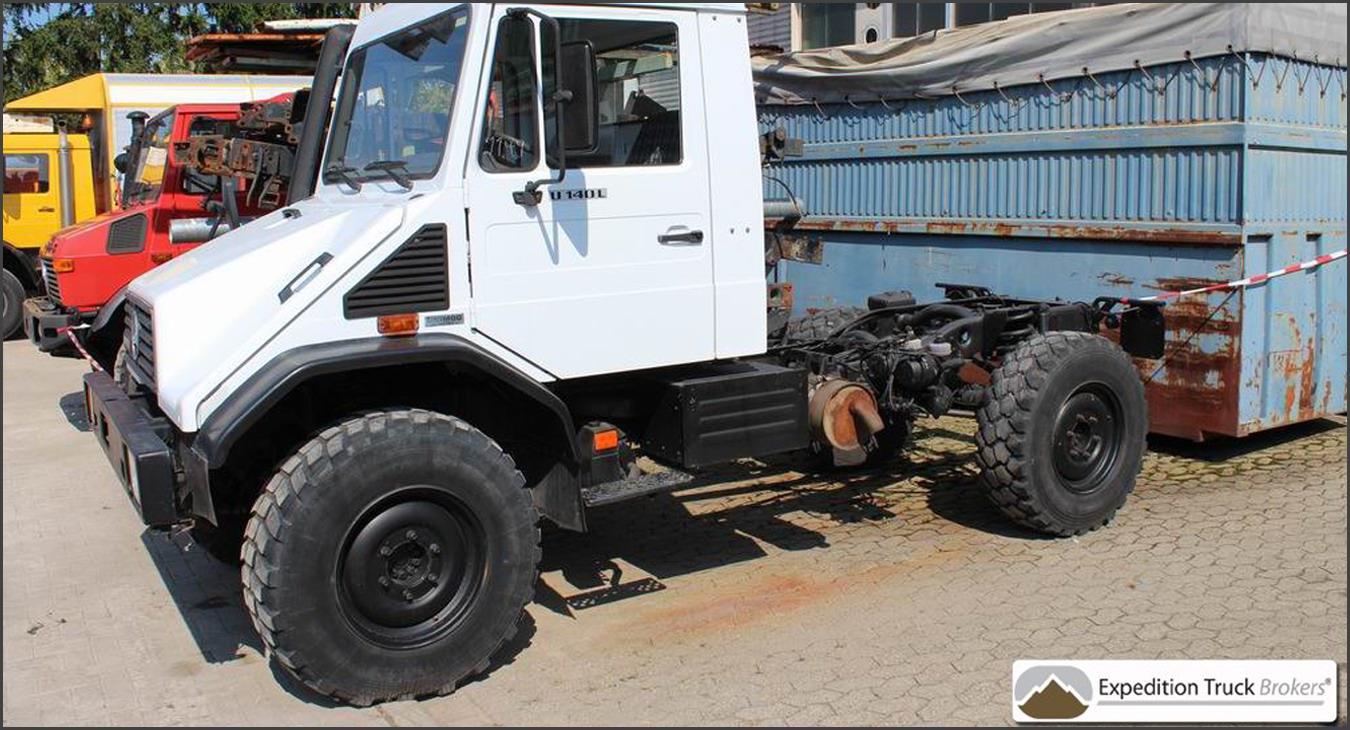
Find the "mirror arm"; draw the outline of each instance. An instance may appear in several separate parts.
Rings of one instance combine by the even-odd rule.
[[[567,166],[564,134],[563,105],[570,102],[573,96],[570,90],[557,89],[548,101],[553,105],[555,131],[559,169],[557,176],[528,182],[523,190],[513,194],[514,203],[525,206],[536,206],[542,201],[542,194],[538,189],[545,184],[559,184],[565,179]],[[533,16],[539,19],[541,26],[546,25],[552,30],[555,87],[561,82],[561,32],[557,19],[529,8],[511,8],[506,12],[510,16],[519,18]],[[544,158],[547,166],[547,149]]]

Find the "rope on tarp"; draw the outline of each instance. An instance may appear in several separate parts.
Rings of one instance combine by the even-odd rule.
[[[1044,73],[1040,73],[1037,78],[1046,88],[1051,94],[1059,98],[1058,103],[1061,106],[1072,101],[1076,95],[1079,87],[1082,82],[1081,77],[1078,81],[1079,86],[1068,92],[1058,92],[1047,80]]]
[[[1277,79],[1275,89],[1277,92],[1281,91],[1289,73],[1293,69],[1294,64],[1286,59],[1283,73]]]
[[[1051,108],[1052,102],[1062,106],[1091,91],[1088,82],[1106,100],[1114,100],[1131,85],[1133,76],[1137,72],[1144,78],[1147,89],[1165,97],[1171,84],[1186,71],[1185,65],[1189,64],[1198,75],[1198,79],[1213,93],[1219,93],[1231,57],[1247,72],[1254,88],[1259,88],[1267,69],[1277,57],[1268,53],[1261,53],[1259,63],[1228,45],[1226,55],[1217,56],[1219,65],[1212,80],[1206,67],[1199,64],[1192,51],[1184,50],[1180,61],[1171,63],[1171,73],[1153,73],[1136,58],[1132,67],[1119,70],[1124,74],[1114,88],[1104,83],[1085,65],[1071,89],[1060,90],[1041,72],[1036,78],[1049,94],[1050,100],[1044,103],[1045,96],[1011,97],[1006,91],[1006,86],[994,81],[991,88],[1008,106],[1007,114],[1000,112],[997,104],[992,105],[983,98],[971,99],[964,95],[983,91],[952,85],[949,90],[959,103],[974,114],[982,111],[985,106],[991,106],[993,117],[1003,124],[1012,123],[1027,107]],[[1334,79],[1339,87],[1341,100],[1346,98],[1346,69],[1340,66],[1339,57],[1324,71],[1320,59],[1315,54],[1310,64],[1292,51],[1287,56],[1278,58],[1285,63],[1282,70],[1272,71],[1276,92],[1282,91],[1292,70],[1300,96],[1307,90],[1309,82],[1315,79],[1321,96],[1325,97]],[[905,108],[905,99],[888,100],[880,95],[872,101],[878,104],[889,114],[897,114]],[[817,122],[834,120],[817,96],[807,102],[816,110]],[[866,111],[866,107],[850,94],[843,96],[843,103],[856,110]],[[953,123],[968,129],[975,121],[972,116],[963,123],[953,118]],[[877,123],[884,123],[887,115],[877,114],[870,117]],[[1300,63],[1309,67],[1301,72],[1293,67]],[[849,124],[862,123],[863,119],[850,117]]]
[[[1028,104],[1028,99],[1022,99],[1019,104],[1016,100],[1009,97],[1002,89],[996,80],[993,85],[994,90],[1003,98],[1003,100],[1013,108],[1006,119],[1004,118],[995,111],[994,116],[1002,121],[1006,123],[1021,112],[1021,110]]]
[[[1223,67],[1220,68],[1212,84],[1208,80],[1208,72],[1196,62],[1190,50],[1186,50],[1184,54],[1184,58],[1191,63],[1191,64],[1205,81],[1206,85],[1209,86],[1212,92],[1217,92],[1219,88],[1221,78],[1223,71]]]

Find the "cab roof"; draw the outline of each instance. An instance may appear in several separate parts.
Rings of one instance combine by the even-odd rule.
[[[9,112],[78,112],[122,105],[163,107],[181,103],[232,103],[262,100],[287,91],[309,86],[311,78],[307,76],[163,74],[97,73],[10,102],[3,108]]]

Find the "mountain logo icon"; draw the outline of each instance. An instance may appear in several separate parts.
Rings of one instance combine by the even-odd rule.
[[[1014,684],[1014,701],[1020,711],[1030,718],[1046,720],[1066,720],[1076,718],[1086,712],[1092,700],[1092,683],[1083,671],[1074,667],[1058,665],[1036,665],[1020,673]]]

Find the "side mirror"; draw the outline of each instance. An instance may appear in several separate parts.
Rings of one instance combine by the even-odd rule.
[[[529,8],[512,8],[507,15],[508,19],[522,19],[532,15],[539,20],[543,35],[541,49],[545,56],[546,67],[550,62],[555,70],[550,83],[549,74],[545,71],[543,89],[546,119],[551,111],[557,150],[556,160],[550,158],[549,165],[556,165],[557,172],[556,176],[540,180],[529,181],[522,190],[513,193],[514,202],[524,207],[535,207],[542,201],[541,185],[562,183],[566,176],[566,153],[570,146],[567,137],[567,127],[564,121],[575,95],[561,82],[561,74],[556,70],[561,69],[563,54],[560,29],[557,19]]]
[[[121,152],[114,158],[113,165],[117,172],[124,174],[126,173],[128,158],[127,152]]]
[[[587,154],[595,152],[599,138],[598,101],[598,84],[595,47],[590,40],[578,40],[564,43],[560,45],[558,66],[559,87],[571,92],[571,99],[562,109],[565,145],[568,153]]]

